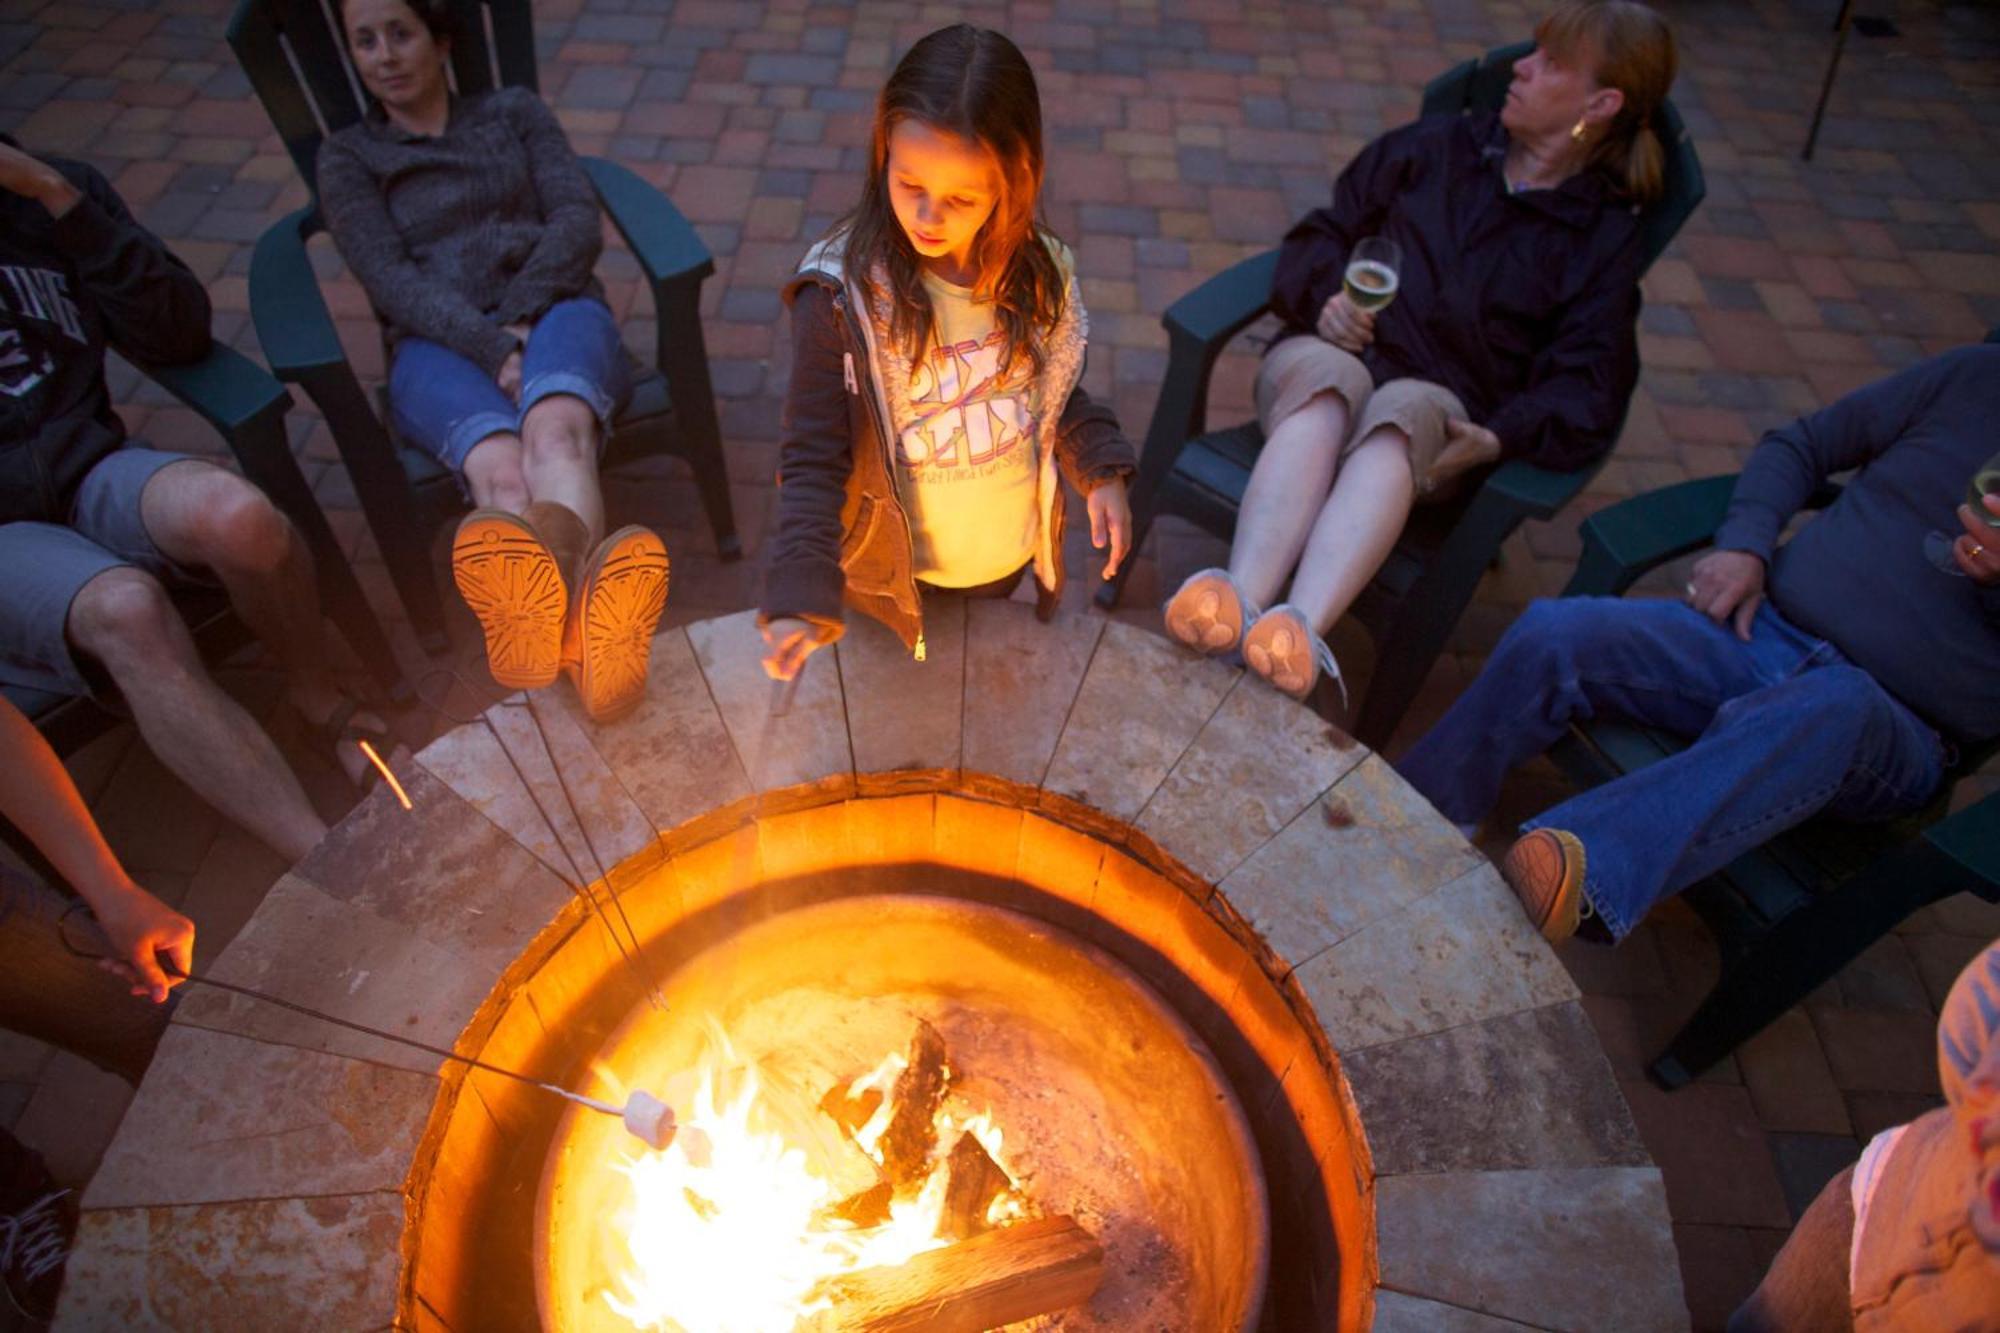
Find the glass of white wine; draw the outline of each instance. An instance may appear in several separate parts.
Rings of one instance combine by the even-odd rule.
[[[1995,516],[1984,507],[1982,500],[1985,495],[2000,493],[2000,453],[1996,453],[1983,464],[1973,475],[1967,486],[1966,502],[1974,514],[1990,527],[2000,528],[2000,516]]]
[[[1398,290],[1402,253],[1398,243],[1386,237],[1372,236],[1360,240],[1350,253],[1344,275],[1344,291],[1349,303],[1360,311],[1375,312],[1387,306],[1394,298]]]

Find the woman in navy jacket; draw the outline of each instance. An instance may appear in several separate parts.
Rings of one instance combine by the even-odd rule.
[[[1651,122],[1674,77],[1675,45],[1663,18],[1635,0],[1569,0],[1539,25],[1536,49],[1516,65],[1503,109],[1496,114],[1427,118],[1370,143],[1338,178],[1330,207],[1312,211],[1285,236],[1270,303],[1283,325],[1256,378],[1257,412],[1267,438],[1244,495],[1228,569],[1200,570],[1167,603],[1168,630],[1187,646],[1216,655],[1241,650],[1249,668],[1302,699],[1324,672],[1340,675],[1322,638],[1385,560],[1415,503],[1451,494],[1468,471],[1510,457],[1565,471],[1586,466],[1610,449],[1639,369],[1634,335],[1643,262],[1637,209],[1660,196],[1665,153]],[[1394,300],[1370,313],[1351,302],[1342,282],[1353,247],[1370,235],[1394,240],[1402,254]],[[1288,600],[1271,606],[1290,577]]]

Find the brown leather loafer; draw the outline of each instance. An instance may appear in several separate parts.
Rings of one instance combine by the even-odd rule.
[[[1544,828],[1524,834],[1509,850],[1499,866],[1501,874],[1515,894],[1530,921],[1548,941],[1557,942],[1575,935],[1583,913],[1586,855],[1582,842],[1568,831]]]

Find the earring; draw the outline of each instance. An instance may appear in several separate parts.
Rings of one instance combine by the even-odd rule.
[[[1587,130],[1587,118],[1580,117],[1578,121],[1573,127],[1570,133],[1573,142],[1580,143],[1586,138]]]

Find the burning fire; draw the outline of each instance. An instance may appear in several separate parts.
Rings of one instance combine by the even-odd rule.
[[[999,1227],[1024,1215],[1023,1201],[1002,1158],[1003,1134],[985,1111],[962,1118],[940,1104],[925,1160],[891,1190],[884,1141],[896,1119],[907,1056],[896,1052],[840,1090],[847,1108],[874,1106],[856,1127],[766,1072],[739,1064],[719,1033],[701,1067],[679,1081],[689,1093],[671,1097],[685,1123],[707,1131],[707,1152],[690,1161],[684,1135],[663,1152],[625,1158],[617,1167],[630,1181],[630,1204],[621,1226],[631,1262],[606,1300],[637,1328],[679,1333],[785,1333],[831,1304],[822,1292],[829,1280],[858,1269],[895,1265],[958,1240],[949,1204],[955,1144],[970,1134],[998,1172],[977,1227]],[[855,1206],[857,1170],[872,1183],[873,1208]]]

